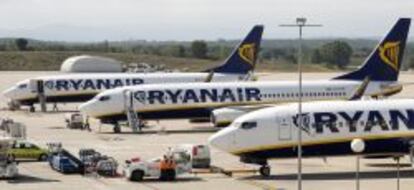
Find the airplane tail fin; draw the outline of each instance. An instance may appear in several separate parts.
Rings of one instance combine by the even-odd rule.
[[[337,77],[333,79],[357,80],[361,81],[365,79],[365,78],[369,76],[371,81],[397,81],[403,57],[410,25],[411,19],[409,18],[400,18],[387,35],[376,47],[367,59],[366,59],[364,64],[357,70]]]
[[[211,72],[211,71],[219,73],[242,74],[246,74],[250,71],[254,69],[256,62],[258,53],[260,46],[262,35],[264,27],[261,25],[257,25],[253,27],[253,28],[242,42],[235,48],[231,54],[222,65],[207,70],[204,72]]]

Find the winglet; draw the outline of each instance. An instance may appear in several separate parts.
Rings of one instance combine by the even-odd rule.
[[[356,89],[354,93],[348,100],[352,101],[353,100],[358,100],[362,98],[367,88],[370,81],[370,77],[368,75],[363,81],[360,86],[359,85],[357,89]]]
[[[214,74],[214,72],[212,69],[207,76],[204,82],[211,82],[213,78]]]

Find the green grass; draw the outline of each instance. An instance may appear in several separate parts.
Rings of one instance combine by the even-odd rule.
[[[162,56],[128,53],[113,53],[91,52],[69,51],[28,51],[24,52],[18,51],[0,51],[0,70],[40,71],[51,70],[59,70],[62,62],[67,58],[71,56],[87,54],[88,55],[95,55],[113,58],[121,61],[125,63],[129,63],[133,62],[137,63],[144,62],[158,65],[163,64],[170,69],[182,69],[186,68],[190,71],[198,71],[206,69],[222,63],[225,60],[212,60],[188,58],[181,58]],[[283,61],[259,61],[256,68],[260,72],[292,72],[297,70],[297,65]],[[304,64],[303,69],[306,72],[320,72],[331,71],[334,69],[329,69],[323,64]]]

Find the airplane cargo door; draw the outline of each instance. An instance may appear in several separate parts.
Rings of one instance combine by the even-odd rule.
[[[278,136],[279,140],[291,140],[292,136],[292,131],[291,120],[288,119],[288,117],[278,116],[280,117],[276,117],[276,121],[278,129]]]

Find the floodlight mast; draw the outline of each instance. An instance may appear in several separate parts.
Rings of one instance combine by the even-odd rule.
[[[300,17],[296,18],[296,24],[284,24],[279,26],[282,27],[298,27],[299,29],[298,58],[298,66],[299,82],[298,107],[298,124],[297,129],[298,129],[297,133],[298,145],[297,147],[298,167],[297,182],[298,180],[298,190],[302,190],[302,136],[303,124],[302,103],[302,95],[303,97],[302,88],[302,53],[302,49],[303,27],[322,27],[322,25],[318,24],[306,24],[307,20],[305,17]]]

